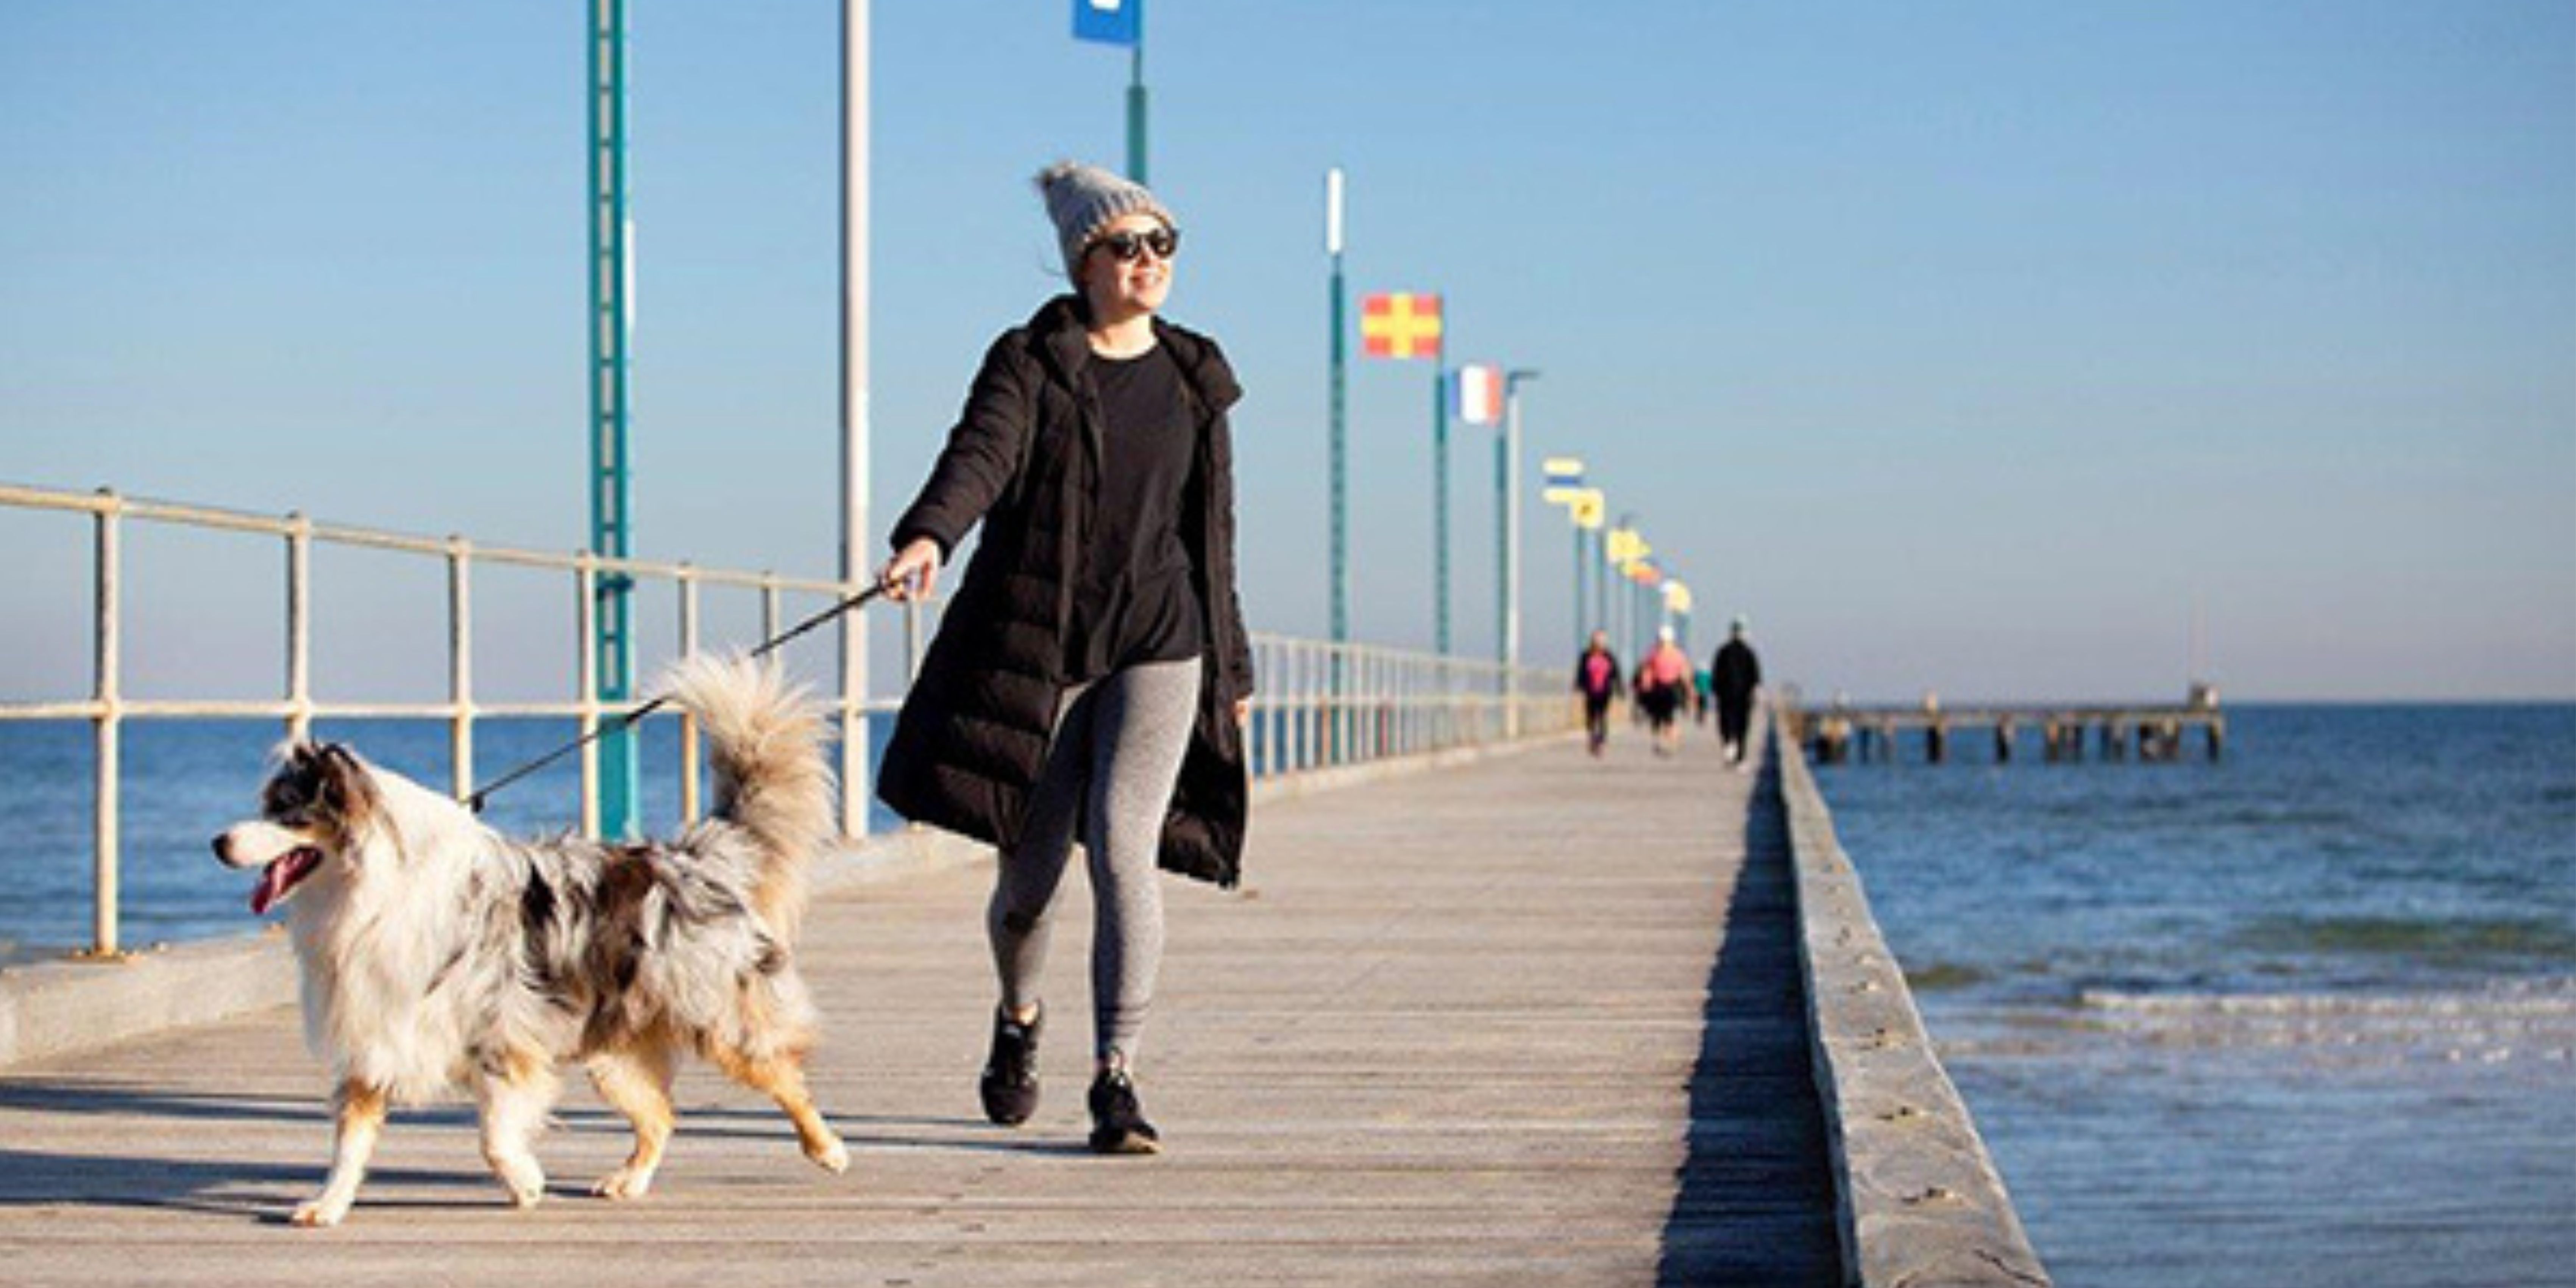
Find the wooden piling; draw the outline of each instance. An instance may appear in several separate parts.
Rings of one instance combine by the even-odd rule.
[[[2223,759],[2226,727],[2212,695],[2204,693],[2191,705],[2108,704],[2092,706],[2060,705],[1944,707],[1932,698],[1916,704],[1859,706],[1838,703],[1829,714],[1843,728],[1844,742],[1829,754],[1815,732],[1826,716],[1805,716],[1803,743],[1816,749],[1816,764],[1840,764],[1852,761],[1855,741],[1858,761],[1895,761],[1901,751],[1904,733],[1922,730],[1926,763],[1947,763],[1953,732],[1983,730],[1992,740],[1996,763],[2009,763],[2015,755],[2014,742],[2022,726],[2037,726],[2042,760],[2048,763],[2078,763],[2097,754],[2104,762],[2170,763],[2186,754],[2182,743],[2195,729],[2201,732],[2208,760]]]

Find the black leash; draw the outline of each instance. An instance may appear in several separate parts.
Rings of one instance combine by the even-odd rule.
[[[516,768],[464,798],[464,802],[473,813],[482,813],[488,797],[612,732],[627,729],[671,702],[670,695],[659,696],[576,740]],[[839,602],[751,650],[748,657],[759,658],[884,594],[884,586],[873,586]]]

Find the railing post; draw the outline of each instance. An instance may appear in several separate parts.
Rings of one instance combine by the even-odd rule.
[[[1321,728],[1322,712],[1313,645],[1302,641],[1290,645],[1290,666],[1295,704],[1293,711],[1295,729],[1290,767],[1293,773],[1312,769],[1318,763],[1317,751],[1323,736]]]
[[[586,550],[576,560],[577,727],[582,741],[580,756],[582,835],[596,841],[601,835],[602,814],[599,793],[600,762],[597,744],[592,738],[599,723],[597,638],[598,624],[594,593],[597,577],[597,557]]]
[[[1319,715],[1308,645],[1292,642],[1287,647],[1286,667],[1292,704],[1290,714],[1292,726],[1288,762],[1290,772],[1301,772],[1313,767],[1313,749],[1317,740],[1316,724]]]
[[[287,639],[288,651],[286,685],[289,710],[286,719],[286,734],[291,741],[301,742],[310,738],[311,713],[310,672],[310,580],[311,520],[300,512],[290,512],[287,517],[290,527],[287,539]]]
[[[463,800],[474,791],[474,725],[472,668],[471,543],[460,535],[451,535],[447,543],[449,627],[449,676],[451,779],[455,795]]]
[[[1260,696],[1257,690],[1237,695],[1244,704],[1246,718],[1238,724],[1238,734],[1248,782],[1257,784],[1262,778],[1261,751],[1259,733],[1261,718]],[[1261,645],[1257,639],[1246,638],[1243,645],[1252,656],[1252,665],[1256,675],[1269,674],[1262,669]]]
[[[1351,763],[1357,748],[1357,703],[1354,696],[1358,682],[1357,645],[1344,642],[1323,646],[1323,652],[1328,665],[1320,686],[1324,691],[1326,718],[1323,724],[1324,742],[1320,764],[1336,767]]]
[[[908,599],[903,606],[904,634],[904,666],[907,686],[918,677],[922,652],[922,616],[920,602]]]
[[[121,568],[121,501],[111,489],[100,489],[102,502],[95,519],[94,699],[95,769],[93,938],[90,955],[102,959],[114,959],[119,953],[119,812],[121,772],[121,626],[119,604]]]
[[[839,701],[838,708],[840,771],[840,830],[845,839],[866,834],[870,747],[867,737],[865,705],[867,636],[864,617],[855,612],[843,616],[837,631]],[[844,599],[857,593],[853,583],[846,581],[834,592]],[[845,570],[845,578],[856,574]]]
[[[679,743],[680,813],[683,824],[698,822],[702,811],[701,788],[701,744],[698,723],[694,714],[683,709],[680,720]],[[699,647],[699,587],[694,566],[684,562],[680,567],[677,583],[678,593],[679,652],[682,659],[695,655]]]

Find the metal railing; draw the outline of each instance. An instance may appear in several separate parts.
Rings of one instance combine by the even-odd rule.
[[[666,585],[677,596],[678,649],[684,656],[700,647],[700,589],[711,586],[758,591],[763,640],[778,634],[788,597],[828,606],[860,588],[840,581],[495,546],[316,522],[300,514],[272,516],[126,497],[109,490],[75,493],[0,483],[0,508],[88,515],[93,527],[93,692],[84,699],[0,702],[0,722],[87,721],[94,730],[93,904],[91,957],[118,956],[122,734],[128,720],[278,718],[289,737],[306,737],[314,719],[387,718],[444,721],[448,725],[453,792],[462,799],[476,787],[475,731],[479,720],[532,717],[572,718],[586,737],[634,704],[602,701],[597,694],[595,592],[603,575]],[[1258,632],[1252,638],[1258,678],[1247,753],[1255,778],[1274,778],[1369,761],[1540,736],[1571,729],[1577,717],[1561,673],[1353,643],[1338,644]],[[269,699],[148,699],[123,696],[123,544],[126,525],[137,522],[276,537],[286,544],[284,693]],[[446,571],[447,693],[444,701],[324,701],[311,687],[312,551],[317,544],[377,550],[441,561]],[[573,696],[565,700],[494,702],[477,697],[474,681],[474,572],[489,564],[570,575],[575,607]],[[875,698],[850,691],[851,649],[864,647],[865,632],[841,631],[841,683],[828,702],[841,725],[841,782],[867,782],[865,718],[898,710],[900,695]],[[679,807],[684,821],[700,814],[700,754],[691,719],[680,719]],[[599,834],[598,744],[585,743],[580,760],[583,832]],[[907,683],[919,660],[925,613],[905,604],[903,673]],[[866,791],[843,791],[843,834],[864,833]]]

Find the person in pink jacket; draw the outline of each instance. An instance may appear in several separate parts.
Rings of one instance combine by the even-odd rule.
[[[1621,670],[1617,657],[1609,650],[1607,632],[1596,630],[1591,633],[1588,646],[1575,665],[1573,687],[1583,695],[1590,753],[1597,758],[1603,755],[1608,735],[1608,711],[1620,688]]]
[[[1668,626],[1660,629],[1656,646],[1640,665],[1637,679],[1640,705],[1651,724],[1655,754],[1666,757],[1678,749],[1679,729],[1676,716],[1693,685],[1692,663],[1676,644],[1674,631]]]

